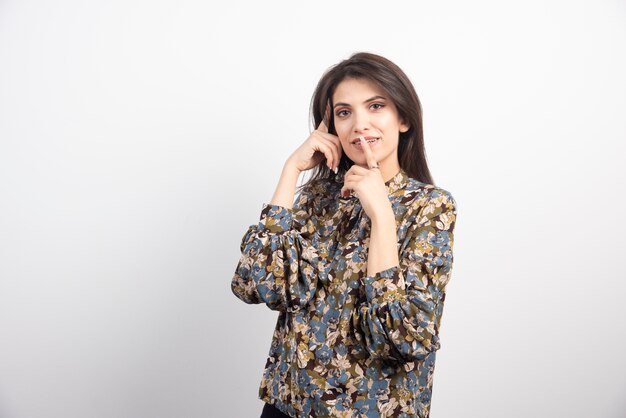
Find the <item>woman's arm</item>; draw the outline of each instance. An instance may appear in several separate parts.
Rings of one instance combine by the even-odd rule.
[[[269,204],[264,204],[258,224],[250,226],[242,239],[240,249],[242,254],[231,283],[231,289],[236,296],[247,303],[266,303],[272,310],[299,309],[306,305],[315,293],[318,273],[323,270],[319,256],[311,241],[315,229],[313,217],[314,196],[322,190],[317,190],[310,184],[302,189],[292,209],[296,183],[301,172],[312,168],[325,161],[329,169],[337,168],[342,154],[341,143],[336,135],[329,134],[326,123],[322,121],[303,143],[287,159],[273,197]],[[328,120],[330,109],[328,104],[324,120]]]
[[[386,264],[373,264],[374,268],[370,269],[369,257],[380,257],[379,253],[384,238],[375,240],[368,256],[368,274],[362,280],[364,299],[353,318],[355,328],[361,331],[356,334],[373,357],[405,362],[419,360],[440,347],[438,334],[444,303],[446,286],[449,280],[453,261],[453,232],[456,220],[456,202],[450,193],[437,188],[428,194],[426,203],[419,206],[418,213],[399,249],[399,263],[380,271]],[[395,242],[384,248],[384,253],[397,246]]]
[[[288,161],[283,167],[279,181],[270,203],[287,208],[292,208],[295,192],[295,188],[301,171]]]

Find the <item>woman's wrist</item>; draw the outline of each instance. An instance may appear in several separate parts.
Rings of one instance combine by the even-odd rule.
[[[388,225],[391,224],[395,225],[395,216],[390,201],[388,204],[384,204],[374,210],[371,217],[372,225],[377,224],[384,224]]]
[[[298,176],[302,171],[304,171],[299,169],[295,163],[292,163],[290,159],[288,159],[283,166],[283,173],[285,172],[289,173],[293,173],[295,172]]]

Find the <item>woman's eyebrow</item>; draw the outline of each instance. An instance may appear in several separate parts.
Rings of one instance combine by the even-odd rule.
[[[374,96],[368,99],[363,102],[364,104],[377,99],[382,99],[386,100],[386,98],[382,96],[376,95],[378,96]],[[339,102],[335,104],[334,107],[341,106],[351,106],[348,104],[343,102]]]

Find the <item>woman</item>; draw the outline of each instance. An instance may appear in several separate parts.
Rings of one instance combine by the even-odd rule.
[[[440,348],[438,333],[452,264],[453,231],[456,218],[456,202],[449,192],[434,185],[425,158],[420,102],[410,81],[401,69],[383,57],[368,53],[357,53],[326,71],[318,84],[311,103],[316,129],[287,159],[271,202],[262,206],[259,223],[249,227],[241,240],[241,256],[231,284],[234,294],[248,304],[264,303],[279,314],[258,396],[266,403],[261,417],[429,417],[436,350]],[[314,168],[312,179],[303,185],[292,207],[298,174]]]

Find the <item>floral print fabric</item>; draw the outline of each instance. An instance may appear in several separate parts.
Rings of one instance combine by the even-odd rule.
[[[263,203],[258,224],[250,225],[241,240],[241,255],[231,283],[232,293],[248,304],[265,304],[279,314],[259,390],[259,398],[292,417],[429,417],[436,352],[440,347],[438,332],[453,261],[453,232],[456,219],[456,203],[450,192],[436,186],[416,181],[402,169],[386,183],[397,226],[399,265],[367,276],[367,255],[371,222],[355,196],[340,197],[343,176],[309,183],[298,195],[292,208]]]

